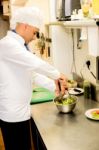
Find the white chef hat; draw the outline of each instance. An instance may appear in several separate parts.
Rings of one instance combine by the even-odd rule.
[[[20,7],[22,8],[18,8],[15,12],[14,11],[10,21],[10,27],[11,29],[15,29],[17,23],[25,23],[32,26],[36,27],[40,29],[42,24],[43,24],[43,16],[40,11],[37,7]]]

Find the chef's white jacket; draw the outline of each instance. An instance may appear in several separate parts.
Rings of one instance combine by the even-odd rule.
[[[37,84],[41,84],[50,89],[54,90],[55,86],[53,81],[42,75],[45,75],[52,79],[58,79],[60,75],[59,71],[57,70],[52,66],[35,55],[28,51],[26,49],[24,45],[25,42],[23,38],[17,34],[11,31],[8,31],[7,35],[2,39],[0,41],[0,119],[9,122],[17,122],[24,121],[30,118],[30,104],[32,93],[32,72],[33,74],[33,81],[37,83]]]

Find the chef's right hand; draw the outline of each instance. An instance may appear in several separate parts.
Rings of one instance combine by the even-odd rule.
[[[59,96],[59,94],[65,94],[66,90],[68,90],[67,78],[64,76],[66,75],[60,74],[60,78],[56,80],[55,81],[56,88],[55,92],[56,96]]]

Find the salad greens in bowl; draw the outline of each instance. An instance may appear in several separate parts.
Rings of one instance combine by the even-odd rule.
[[[77,101],[77,97],[72,95],[65,95],[62,97],[60,96],[55,98],[54,101],[54,102],[56,106],[59,111],[60,112],[64,113],[68,113],[72,111],[73,111],[74,107],[75,108]]]

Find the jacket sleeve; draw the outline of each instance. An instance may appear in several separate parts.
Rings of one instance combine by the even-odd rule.
[[[33,83],[37,85],[48,89],[49,90],[54,92],[56,87],[55,84],[54,80],[51,79],[43,75],[36,73],[33,72]]]
[[[40,58],[28,51],[23,47],[21,47],[23,49],[20,49],[20,46],[19,47],[16,45],[13,46],[9,44],[10,45],[5,46],[7,45],[3,46],[2,50],[3,52],[3,59],[4,59],[9,62],[12,63],[17,64],[15,65],[19,65],[23,67],[28,70],[32,70],[33,71],[47,76],[53,79],[58,79],[60,76],[60,74],[58,70],[54,68],[55,67],[51,65],[45,61],[44,61]]]

